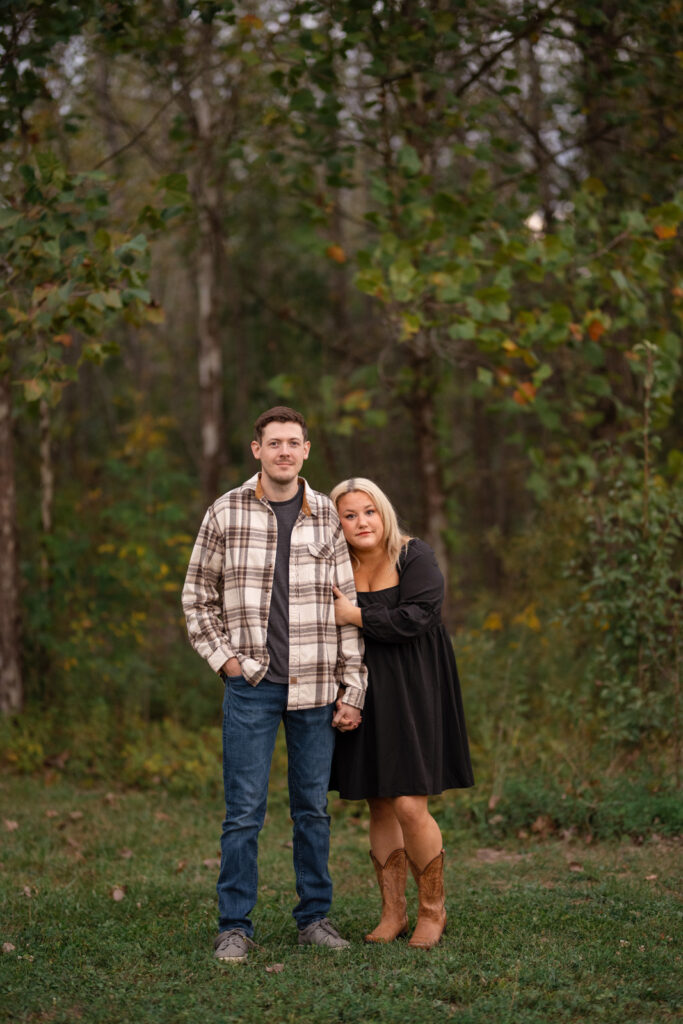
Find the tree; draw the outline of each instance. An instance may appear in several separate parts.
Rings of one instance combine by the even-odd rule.
[[[146,255],[146,239],[141,234],[133,238],[108,230],[109,196],[103,175],[69,175],[51,153],[38,154],[35,166],[22,166],[23,189],[4,198],[0,209],[2,277],[0,292],[2,299],[0,357],[2,384],[0,407],[0,468],[3,498],[0,508],[0,534],[2,562],[6,569],[0,599],[0,711],[12,711],[21,708],[22,696],[19,652],[16,523],[12,426],[12,387],[21,383],[24,402],[41,404],[42,439],[43,527],[50,529],[52,496],[49,425],[50,411],[84,361],[99,363],[117,347],[109,334],[112,322],[122,313],[142,319],[150,302],[140,262]]]

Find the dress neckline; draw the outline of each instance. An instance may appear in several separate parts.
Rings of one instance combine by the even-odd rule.
[[[399,583],[390,587],[382,588],[375,590],[357,590],[357,594],[363,594],[380,593],[385,592],[389,590],[398,589]]]

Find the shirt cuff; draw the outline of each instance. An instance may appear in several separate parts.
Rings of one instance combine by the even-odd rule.
[[[210,655],[207,659],[209,665],[216,673],[220,672],[223,666],[230,658],[235,657],[235,653],[226,648],[219,648]]]
[[[365,691],[355,686],[347,685],[341,697],[343,703],[362,710],[365,699]]]

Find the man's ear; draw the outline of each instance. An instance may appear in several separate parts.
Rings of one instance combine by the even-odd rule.
[[[251,447],[252,453],[255,459],[260,459],[260,454],[261,446],[258,441],[255,440],[251,442]]]
[[[310,447],[311,445],[310,441],[306,441],[305,443],[304,441],[304,460],[308,459],[310,451]]]

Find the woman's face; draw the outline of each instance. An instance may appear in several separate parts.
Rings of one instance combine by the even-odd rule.
[[[342,495],[338,502],[338,511],[346,541],[353,550],[359,552],[369,552],[381,545],[384,537],[384,526],[380,515],[369,495],[362,491],[353,491]]]

